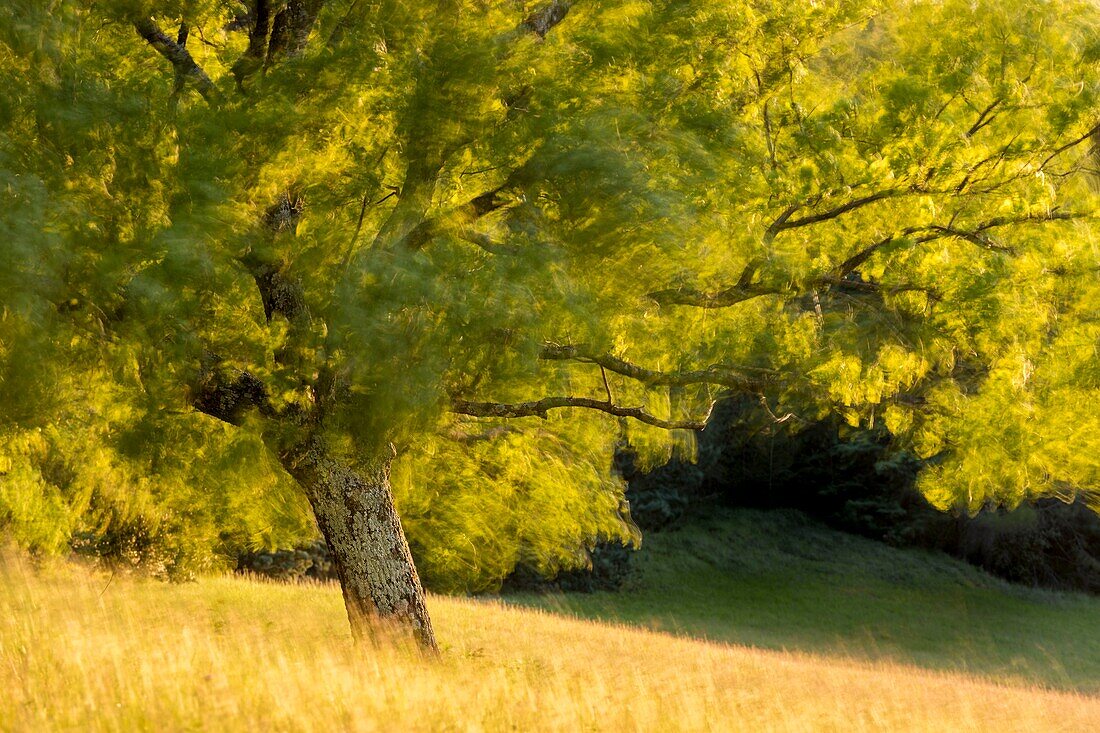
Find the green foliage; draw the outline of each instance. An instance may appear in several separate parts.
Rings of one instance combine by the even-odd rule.
[[[312,537],[315,531],[305,500],[252,437],[185,418],[168,419],[155,426],[127,427],[128,433],[114,434],[100,422],[104,416],[92,416],[88,425],[71,418],[55,426],[7,432],[0,446],[0,523],[21,545],[40,553],[56,553],[69,547],[112,563],[134,566],[164,577],[183,579],[200,572],[231,567],[240,551],[287,545]]]
[[[621,480],[598,464],[613,452],[615,433],[600,432],[586,421],[551,419],[544,425],[517,424],[487,429],[473,420],[448,421],[448,427],[419,447],[413,458],[397,462],[394,478],[395,492],[420,570],[430,586],[441,590],[476,591],[496,588],[518,563],[550,576],[589,563],[589,551],[598,537],[637,542],[639,538],[625,505]]]
[[[609,453],[623,439],[654,462],[687,439],[597,413],[544,421],[456,420],[455,401],[521,403],[552,395],[614,401],[668,420],[698,419],[722,388],[754,392],[809,419],[836,412],[855,425],[881,422],[937,464],[921,480],[938,505],[1000,501],[1099,488],[1098,266],[1088,139],[1097,119],[1098,13],[1091,3],[1060,0],[781,3],[762,0],[577,2],[543,34],[526,22],[548,6],[513,2],[326,2],[301,53],[251,59],[236,2],[42,2],[21,0],[0,8],[0,328],[0,426],[12,468],[4,482],[6,523],[41,547],[57,547],[101,496],[123,516],[151,516],[214,548],[225,531],[252,547],[302,533],[301,500],[292,498],[273,462],[311,419],[351,459],[397,453],[398,497],[428,571],[464,587],[490,586],[520,557],[547,568],[574,564],[596,536],[631,539]],[[67,462],[99,445],[99,494],[38,478],[22,441],[38,427],[57,430]],[[244,374],[263,390],[263,409],[242,410],[233,433],[193,411],[202,386]],[[544,359],[546,345],[572,345],[662,373],[644,378],[580,358]],[[150,16],[171,43],[183,21],[192,68],[137,33]],[[682,376],[710,368],[727,376],[715,384]]]

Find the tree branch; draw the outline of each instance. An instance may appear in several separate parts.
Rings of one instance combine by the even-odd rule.
[[[583,363],[595,364],[606,370],[635,380],[648,386],[684,386],[696,384],[711,384],[746,391],[758,390],[767,384],[775,373],[768,369],[745,367],[733,367],[717,365],[705,369],[682,372],[663,372],[644,368],[609,354],[596,354],[581,346],[571,345],[545,344],[540,352],[540,358],[546,360],[571,360]],[[745,375],[746,371],[754,372],[759,376],[753,377]]]
[[[451,411],[456,413],[479,417],[512,419],[510,418],[534,417],[547,418],[549,410],[565,408],[579,408],[595,410],[615,416],[632,418],[649,425],[668,430],[703,430],[714,406],[713,401],[701,420],[678,421],[664,420],[647,412],[641,407],[620,407],[608,401],[577,397],[548,397],[535,401],[511,404],[492,402],[473,402],[457,399],[452,402]]]
[[[944,299],[942,294],[934,288],[922,285],[907,283],[891,285],[859,279],[824,276],[816,280],[817,283],[833,288],[842,293],[850,294],[894,295],[906,292],[923,292],[931,299],[937,301]]]
[[[724,308],[765,295],[776,295],[788,292],[787,288],[770,287],[759,285],[736,285],[710,294],[693,288],[675,288],[649,293],[648,297],[660,305],[683,305],[709,309]]]
[[[270,403],[268,390],[264,383],[246,370],[222,370],[218,368],[221,360],[213,354],[207,354],[203,357],[199,378],[191,387],[191,403],[194,408],[205,414],[232,425],[240,425],[249,411],[256,410],[269,418],[277,413]]]
[[[270,260],[252,250],[237,259],[251,274],[261,296],[266,318],[269,322],[276,313],[283,315],[294,326],[307,326],[311,320],[303,289],[299,282],[287,276],[284,263]],[[277,201],[266,210],[262,219],[267,236],[272,238],[283,232],[294,233],[305,202],[299,197],[288,192],[281,195]]]
[[[1000,96],[988,106],[980,112],[978,118],[975,122],[964,135],[967,138],[972,137],[995,120],[997,116],[994,111],[1004,100]]]
[[[1055,221],[1079,220],[1087,218],[1086,215],[1072,212],[1065,212],[1054,209],[1046,213],[1037,215],[1032,214],[1015,217],[997,217],[986,221],[974,227],[975,231],[982,232],[995,228],[1016,224],[1037,223]]]
[[[971,231],[958,229],[948,226],[935,226],[931,227],[932,231],[939,232],[946,236],[957,238],[967,241],[989,250],[1005,253],[1014,253],[1016,250],[999,242],[979,231]]]
[[[508,206],[508,200],[500,198],[500,193],[507,188],[517,184],[525,173],[524,165],[520,165],[512,171],[502,183],[493,189],[479,195],[445,213],[430,217],[419,222],[405,235],[404,242],[407,247],[414,250],[425,246],[430,239],[444,233],[451,233],[458,238],[475,245],[487,252],[499,255],[514,255],[520,251],[520,247],[495,240],[488,235],[477,230],[474,225],[480,218]],[[386,200],[387,196],[376,203]]]
[[[805,281],[808,286],[833,285],[850,275],[882,248],[917,234],[923,235],[913,240],[914,245],[950,237],[970,242],[988,250],[1006,254],[1015,254],[1015,249],[997,241],[987,234],[990,230],[1012,225],[1084,219],[1087,215],[1054,210],[1043,214],[1030,214],[1014,217],[996,217],[966,228],[950,225],[930,225],[908,228],[866,246],[839,264],[830,273]],[[779,287],[748,283],[743,272],[738,284],[712,293],[689,288],[677,288],[650,293],[649,297],[661,305],[683,305],[709,309],[725,308],[764,295],[797,294],[793,287]],[[934,290],[922,286],[906,285],[893,287],[874,283],[863,284],[877,286],[884,292],[900,292],[910,290],[925,290],[931,294]]]
[[[270,67],[281,58],[296,56],[305,48],[318,16],[326,0],[254,0],[249,12],[237,24],[238,29],[243,26],[248,28],[249,42],[247,48],[234,64],[231,70],[237,82],[238,88],[243,91],[245,82],[254,74]]]
[[[1063,153],[1085,142],[1100,136],[1100,125],[1096,125],[1079,137],[1064,144],[1053,151],[1049,155],[1039,166],[1037,170],[1045,170],[1048,164]]]
[[[265,66],[270,66],[281,57],[292,57],[301,53],[307,44],[318,15],[325,4],[325,0],[288,0],[285,7],[274,17]]]
[[[471,227],[461,227],[455,230],[456,236],[464,241],[468,242],[491,254],[498,255],[516,255],[521,251],[519,246],[499,242],[494,240],[488,235],[478,231]]]
[[[904,189],[890,189],[878,192],[847,202],[832,209],[798,218],[790,218],[793,210],[789,209],[769,227],[768,232],[775,234],[782,231],[811,225],[838,218],[844,214],[879,201],[899,196],[909,192]]]
[[[237,259],[252,277],[260,294],[266,319],[270,322],[275,314],[283,315],[290,323],[308,322],[310,318],[301,284],[287,276],[281,263],[271,262],[257,256],[252,252]]]
[[[572,4],[569,0],[553,0],[535,11],[523,21],[522,27],[543,39],[557,25],[564,20],[570,9]]]
[[[923,230],[923,228],[908,228],[897,234],[883,238],[865,247],[838,265],[834,270],[834,278],[844,278],[853,272],[869,259],[874,254],[882,248]],[[933,234],[917,239],[916,243],[922,243],[941,238],[942,235]]]
[[[269,0],[253,0],[248,17],[251,22],[248,32],[249,40],[247,48],[232,66],[231,71],[235,78],[239,89],[243,91],[245,81],[252,75],[262,68],[267,54],[272,20],[271,4]]]
[[[184,45],[187,35],[185,31],[186,26],[181,27],[180,42],[175,41],[165,34],[151,18],[144,18],[133,21],[135,28],[140,36],[144,39],[161,55],[173,65],[178,81],[193,83],[199,93],[208,104],[215,104],[218,100],[217,90],[210,78],[196,62]]]

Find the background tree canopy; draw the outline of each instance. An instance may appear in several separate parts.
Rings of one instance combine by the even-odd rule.
[[[521,559],[548,568],[577,562],[593,537],[633,538],[610,453],[624,440],[653,460],[689,443],[719,393],[753,394],[779,419],[812,420],[836,412],[853,424],[882,424],[927,462],[920,485],[944,509],[1100,490],[1100,254],[1093,229],[1100,17],[1091,2],[863,2],[401,2],[348,0],[101,2],[15,0],[0,10],[0,174],[0,518],[24,544],[49,550],[123,524],[173,536],[174,562],[207,565],[228,547],[274,545],[311,533],[308,507],[288,470],[317,508],[321,492],[299,471],[308,442],[366,475],[392,464],[396,500],[424,571],[457,589],[492,586]]]

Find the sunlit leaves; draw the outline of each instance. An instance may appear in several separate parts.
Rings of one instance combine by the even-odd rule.
[[[298,426],[252,415],[235,439],[194,418],[187,399],[202,362],[247,372],[266,385],[271,413],[308,414],[321,374],[334,375],[339,397],[323,423],[348,453],[398,449],[402,507],[432,573],[490,587],[519,556],[548,567],[572,561],[595,535],[629,536],[618,513],[621,485],[608,476],[612,446],[627,439],[655,459],[683,438],[604,418],[525,420],[487,440],[450,435],[455,430],[494,432],[505,424],[451,421],[452,398],[524,401],[555,394],[604,399],[676,419],[699,418],[719,391],[716,386],[649,384],[584,362],[540,360],[543,344],[579,344],[653,370],[678,373],[720,365],[767,377],[762,396],[808,420],[831,410],[863,425],[878,420],[935,462],[924,485],[945,506],[1097,487],[1093,445],[1097,367],[1095,204],[1087,142],[1098,108],[1097,12],[1083,2],[821,2],[578,2],[543,39],[521,25],[539,2],[327,3],[305,51],[240,79],[231,72],[247,45],[234,3],[209,0],[156,3],[8,3],[0,16],[0,380],[0,426],[66,425],[60,451],[104,441],[107,461],[156,506],[208,539],[238,515],[231,535],[273,542],[265,527],[302,527],[260,496],[276,474],[259,446]],[[151,16],[171,38],[187,23],[187,49],[218,90],[214,103],[175,81],[175,67],[133,32],[137,12]],[[248,262],[267,261],[302,294],[302,322],[265,311]],[[655,291],[713,293],[734,288],[752,295],[721,309],[657,304]],[[273,232],[264,220],[278,200],[301,202],[292,224]],[[187,510],[213,485],[210,512]],[[57,496],[24,472],[42,502]]]

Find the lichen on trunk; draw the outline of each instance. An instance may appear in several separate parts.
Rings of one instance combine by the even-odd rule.
[[[357,468],[333,456],[323,438],[313,435],[279,454],[283,465],[305,490],[321,530],[329,546],[341,585],[351,627],[356,639],[368,636],[379,626],[410,630],[421,646],[434,652],[437,647],[421,584],[395,507],[390,486],[390,455],[375,457]]]

